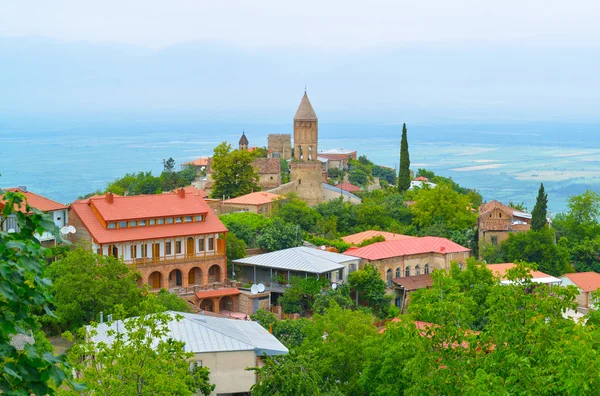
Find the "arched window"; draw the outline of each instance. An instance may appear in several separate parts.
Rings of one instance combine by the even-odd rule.
[[[424,269],[424,274],[429,274],[429,265],[427,264],[425,264]]]
[[[408,265],[405,269],[405,277],[409,277],[411,275],[410,272],[410,268]]]
[[[387,286],[390,287],[392,286],[392,271],[393,270],[389,269],[387,271]]]
[[[397,269],[396,267],[395,275],[396,273],[396,278],[400,278],[401,276],[401,270],[399,266]]]
[[[415,275],[420,275],[420,267],[418,264],[415,268]]]
[[[308,149],[308,160],[311,161],[313,160],[312,155],[312,146],[309,146]]]

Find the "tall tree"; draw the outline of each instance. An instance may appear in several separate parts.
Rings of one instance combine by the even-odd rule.
[[[401,142],[400,155],[400,165],[398,181],[397,185],[400,192],[406,191],[410,186],[410,164],[408,143],[407,136],[407,130],[405,122],[403,125]]]
[[[537,198],[536,203],[532,212],[532,216],[531,229],[537,231],[541,230],[547,223],[547,208],[548,198],[545,192],[543,183],[541,183]]]
[[[250,193],[259,190],[257,183],[259,178],[257,173],[252,164],[255,155],[247,151],[231,150],[231,146],[224,142],[214,149],[212,168],[213,173],[212,178],[214,182],[212,193],[212,198],[231,197],[235,197]]]

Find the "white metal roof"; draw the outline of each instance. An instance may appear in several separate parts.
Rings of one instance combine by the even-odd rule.
[[[556,284],[560,285],[562,282],[561,280],[555,277],[551,276],[546,276],[548,277],[533,278],[532,277],[531,282],[535,283],[550,284]],[[501,284],[512,284],[516,282],[508,280],[503,280],[502,279]]]
[[[322,151],[319,153],[328,154],[351,154],[357,151],[355,150],[353,150],[341,148],[333,148],[335,149],[324,150],[326,151]]]
[[[307,247],[296,247],[235,260],[232,263],[255,266],[273,268],[284,270],[304,272],[316,274],[322,274],[345,268],[345,263],[360,261],[360,258]]]
[[[258,355],[274,355],[285,354],[289,351],[281,342],[256,322],[224,318],[187,313],[168,311],[174,319],[168,323],[169,331],[167,337],[185,343],[185,351],[194,353],[217,352],[248,351],[254,350]],[[123,321],[113,321],[110,326],[106,323],[98,325],[96,335],[91,338],[95,342],[103,342],[111,344],[115,337],[107,334],[108,329],[124,331]],[[180,321],[175,320],[175,315],[184,316]]]

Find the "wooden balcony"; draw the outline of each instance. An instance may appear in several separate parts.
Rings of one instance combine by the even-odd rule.
[[[216,244],[216,250],[212,251],[178,253],[156,257],[148,257],[138,258],[131,260],[124,260],[125,264],[134,265],[137,267],[141,267],[158,266],[168,264],[186,263],[204,261],[224,258],[226,250],[225,247],[225,240],[219,239]]]

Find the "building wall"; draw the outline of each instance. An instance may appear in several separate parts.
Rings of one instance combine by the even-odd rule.
[[[283,158],[287,160],[291,159],[292,154],[291,134],[269,134],[268,137],[268,144],[269,158]]]
[[[294,159],[304,161],[317,161],[318,147],[318,121],[300,121],[294,120]]]
[[[281,174],[279,173],[261,173],[259,174],[259,178],[258,185],[262,188],[274,188],[280,185],[281,183]]]
[[[290,165],[291,171],[290,177],[292,182],[294,183],[294,189],[301,199],[305,201],[310,206],[316,205],[323,201],[322,172],[320,162],[315,161],[311,162],[298,162],[292,161]]]
[[[268,203],[260,205],[237,204],[223,203],[221,206],[221,210],[220,212],[224,214],[244,211],[254,213],[261,214],[265,216],[269,216],[272,212],[274,203]]]
[[[69,210],[69,223],[76,228],[76,234],[69,234],[70,240],[73,243],[79,245],[87,246],[92,244],[93,239],[81,220],[74,210]]]
[[[270,308],[271,293],[269,292],[259,293],[254,295],[248,292],[243,292],[239,296],[239,300],[238,311],[246,314],[251,315],[255,313],[254,306],[254,301],[258,299],[258,309],[269,310]]]
[[[454,261],[464,265],[467,259],[471,256],[471,252],[464,252],[462,253],[451,253],[445,254],[431,253],[416,255],[394,257],[381,260],[370,261],[365,259],[361,260],[361,268],[368,264],[375,265],[384,281],[388,282],[387,273],[388,269],[392,271],[392,278],[396,278],[396,270],[400,269],[400,277],[405,277],[406,272],[406,268],[410,268],[410,276],[414,276],[416,266],[420,266],[420,275],[424,274],[425,265],[429,264],[429,274],[435,269],[440,269],[449,270],[451,262]]]
[[[588,292],[586,292],[581,289],[566,276],[560,277],[561,282],[561,286],[565,287],[570,285],[575,286],[578,290],[579,294],[576,296],[576,300],[579,306],[579,307],[588,308],[593,305],[593,301],[591,301],[591,297]]]
[[[193,360],[197,362],[201,362],[201,365],[210,369],[210,383],[215,384],[215,388],[211,395],[223,394],[241,392],[249,392],[256,379],[254,372],[246,370],[247,367],[253,367],[257,365],[256,353],[252,350],[250,351],[218,352],[214,353],[196,353]]]

